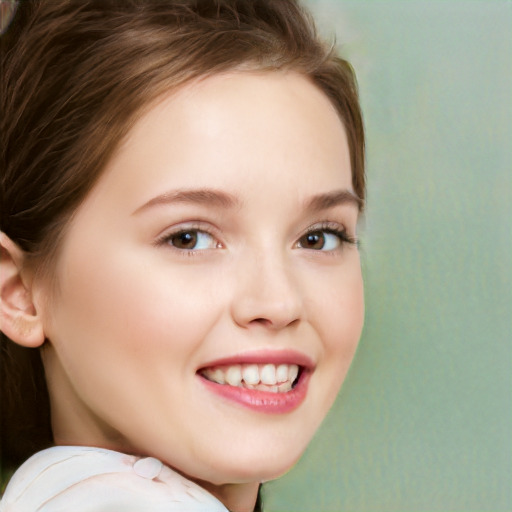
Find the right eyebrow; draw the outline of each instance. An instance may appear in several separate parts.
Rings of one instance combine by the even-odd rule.
[[[239,200],[234,196],[225,192],[213,189],[205,188],[199,189],[186,189],[169,191],[159,195],[151,199],[135,210],[132,214],[137,214],[150,208],[158,206],[179,203],[201,204],[227,209],[232,208],[240,204]]]
[[[313,196],[310,200],[308,200],[305,206],[306,210],[319,211],[326,210],[344,204],[351,204],[357,207],[360,212],[364,208],[364,203],[362,199],[358,197],[355,193],[348,189],[343,189]]]

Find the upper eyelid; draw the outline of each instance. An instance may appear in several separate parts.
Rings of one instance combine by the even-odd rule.
[[[173,236],[188,231],[195,231],[207,234],[221,243],[221,242],[218,232],[219,230],[211,224],[201,221],[184,221],[186,222],[181,222],[173,226],[168,227],[160,232],[155,238],[154,245],[158,245],[164,242]]]
[[[341,232],[345,233],[350,237],[350,230],[343,223],[335,221],[323,221],[312,224],[301,233],[300,237],[311,232],[318,231],[322,231]]]
[[[182,221],[169,226],[162,230],[161,231],[159,236],[167,234],[172,234],[179,233],[185,231],[198,231],[210,234],[213,236],[216,236],[220,230],[214,225],[210,222],[199,220],[193,220],[189,221]]]
[[[297,240],[310,233],[318,231],[322,231],[329,232],[332,234],[342,234],[345,236],[341,237],[340,236],[342,244],[345,243],[352,244],[358,246],[359,244],[359,240],[355,233],[355,229],[353,235],[351,232],[343,223],[330,221],[324,221],[313,224],[304,231],[302,233]]]
[[[331,228],[340,229],[345,229],[345,227],[343,223],[336,221],[320,221],[312,224],[305,230],[306,232],[311,230],[320,229],[327,229]]]

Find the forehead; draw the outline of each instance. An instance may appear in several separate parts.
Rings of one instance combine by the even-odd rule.
[[[243,195],[244,190],[253,193],[274,187],[293,189],[304,195],[308,187],[312,188],[311,193],[325,192],[333,188],[352,190],[349,150],[343,125],[335,109],[325,94],[304,77],[296,73],[274,72],[261,73],[239,72],[213,76],[187,85],[180,89],[163,97],[149,108],[134,126],[108,165],[100,181],[100,188],[123,201],[144,203],[167,189],[202,187],[222,188],[237,195]]]

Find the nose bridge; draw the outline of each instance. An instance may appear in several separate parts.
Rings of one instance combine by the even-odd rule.
[[[257,249],[253,247],[244,258],[241,258],[243,263],[239,269],[237,281],[237,291],[233,300],[233,318],[238,325],[262,324],[270,328],[279,329],[291,324],[300,319],[302,312],[302,301],[298,279],[284,248],[262,246]]]

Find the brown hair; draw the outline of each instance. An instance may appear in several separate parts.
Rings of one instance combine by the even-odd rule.
[[[40,275],[51,271],[62,234],[71,215],[91,189],[118,145],[145,108],[165,92],[202,77],[231,70],[292,70],[303,74],[330,98],[345,126],[351,156],[353,188],[362,201],[365,195],[364,158],[364,133],[354,74],[349,64],[318,39],[311,19],[294,0],[33,0],[21,1],[12,24],[1,39],[2,106],[0,160],[0,228],[25,251],[28,261]],[[40,358],[36,350],[17,347],[2,335],[0,350],[0,373],[2,394],[2,460],[7,465],[18,464],[34,451],[51,444],[48,400]],[[8,385],[19,393],[5,392]],[[27,430],[20,433],[20,424]]]

